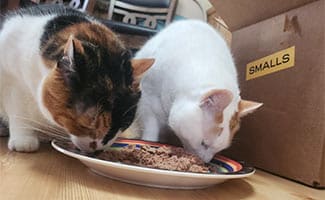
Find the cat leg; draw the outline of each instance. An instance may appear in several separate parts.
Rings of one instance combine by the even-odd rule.
[[[153,111],[148,107],[142,109],[142,113],[141,118],[142,126],[143,130],[141,138],[144,140],[155,141],[159,141],[159,137],[160,129],[161,125],[157,117]],[[143,112],[144,111],[146,112]]]
[[[158,121],[155,117],[151,116],[145,119],[143,132],[142,135],[142,139],[144,140],[155,141],[155,142],[159,141],[159,135],[160,125]]]
[[[33,130],[26,128],[26,123],[23,122],[19,119],[12,117],[10,118],[9,119],[9,127],[10,135],[8,144],[8,148],[13,151],[26,152],[32,152],[38,150],[39,146],[39,140],[37,134],[33,132]]]
[[[121,133],[119,137],[121,137],[131,139],[139,139],[141,138],[142,130],[139,125],[139,124],[135,118],[134,120],[130,126],[124,131]]]
[[[162,112],[161,109],[160,102],[159,104],[159,99],[154,98],[150,96],[146,96],[146,93],[143,92],[140,100],[138,105],[138,109],[137,111],[138,117],[137,121],[142,129],[141,135],[141,139],[145,140],[154,141],[159,141],[159,135],[161,126],[161,122],[159,121],[159,117],[157,114]]]
[[[121,137],[134,139],[138,139],[140,138],[144,140],[154,141],[158,141],[159,137],[159,132],[160,126],[158,122],[153,115],[152,115],[145,117],[142,122],[140,122],[140,118],[133,121],[133,122],[128,129],[127,129],[119,136]]]

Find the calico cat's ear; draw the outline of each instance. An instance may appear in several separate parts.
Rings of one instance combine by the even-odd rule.
[[[216,89],[208,92],[202,99],[200,103],[200,107],[205,111],[207,111],[215,114],[220,113],[222,114],[223,110],[229,105],[233,98],[233,97],[232,93],[228,90],[222,89]]]
[[[80,41],[74,38],[73,35],[70,35],[65,45],[64,46],[63,54],[61,58],[58,62],[57,64],[57,68],[68,86],[73,87],[73,86],[76,82],[80,80],[79,74],[77,72],[76,74],[75,60],[75,56],[76,52],[83,54],[84,50]]]
[[[131,65],[133,69],[133,72],[134,84],[138,85],[140,81],[142,76],[153,64],[155,60],[156,59],[149,58],[145,58],[147,59],[132,59],[131,61]]]
[[[238,107],[239,118],[240,117],[242,117],[253,112],[257,109],[263,105],[263,103],[260,103],[252,101],[244,100],[240,100]]]
[[[73,35],[70,35],[69,38],[66,43],[64,47],[63,56],[58,62],[57,67],[65,72],[74,72],[74,42]]]
[[[74,44],[73,37],[74,39],[73,35],[70,35],[65,45],[64,50],[64,55],[69,57],[69,58],[73,59],[74,55]]]

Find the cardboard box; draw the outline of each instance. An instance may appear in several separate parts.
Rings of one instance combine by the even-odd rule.
[[[294,0],[288,1],[290,0],[285,1],[281,0],[240,0],[242,1],[236,0],[209,0],[210,2],[216,9],[220,15],[227,24],[230,30],[234,31],[247,26],[253,24],[285,12],[292,9],[299,7],[312,2],[316,0]]]
[[[225,22],[217,12],[217,10],[213,7],[211,7],[207,12],[207,22],[219,32],[225,40],[229,47],[231,47],[231,42],[232,36],[231,31],[230,31],[228,26]]]
[[[319,0],[263,21],[238,30],[232,33],[232,49],[239,75],[239,81],[243,98],[263,102],[264,106],[257,112],[244,118],[240,130],[234,140],[232,147],[225,152],[229,156],[239,160],[243,160],[265,170],[303,183],[317,188],[325,187],[325,58],[324,22],[325,16],[324,0]]]

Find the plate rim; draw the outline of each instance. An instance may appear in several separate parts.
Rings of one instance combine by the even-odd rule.
[[[85,155],[75,153],[67,150],[63,148],[56,144],[57,141],[53,140],[51,142],[52,147],[56,150],[70,157],[77,159],[83,163],[84,162],[92,162],[90,163],[101,165],[118,168],[125,170],[130,170],[138,172],[153,173],[159,175],[177,176],[194,178],[217,179],[231,179],[242,178],[247,177],[253,175],[256,171],[254,167],[249,167],[244,164],[242,164],[243,168],[240,171],[232,173],[218,174],[197,173],[191,172],[186,172],[167,170],[151,168],[132,165],[110,161],[93,158]],[[89,166],[86,167],[90,168]],[[244,172],[247,171],[249,172]]]
[[[97,170],[92,168],[89,169],[89,170],[97,175],[103,176],[108,178],[126,183],[138,185],[143,186],[156,188],[163,189],[174,189],[172,190],[179,189],[185,190],[198,189],[203,189],[209,187],[210,187],[215,184],[208,184],[197,186],[174,186],[163,184],[155,184],[144,182],[133,181],[133,180],[119,178],[115,176],[111,176]],[[220,183],[226,181],[226,179],[220,179]]]

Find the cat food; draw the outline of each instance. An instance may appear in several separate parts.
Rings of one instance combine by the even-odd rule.
[[[120,149],[115,149],[113,148],[101,153],[96,157],[100,159],[123,163],[152,168],[178,171],[189,172],[205,173],[209,173],[212,169],[206,164],[198,157],[192,154],[185,152],[183,148],[179,147],[163,146],[158,148],[152,147],[148,145],[144,145],[140,147],[136,147],[135,145],[129,145],[125,147]]]

